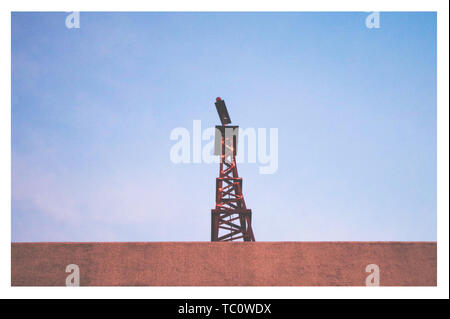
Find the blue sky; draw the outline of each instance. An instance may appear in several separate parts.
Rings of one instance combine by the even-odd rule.
[[[245,128],[278,128],[278,172],[267,175],[258,174],[259,164],[241,163],[238,171],[244,179],[244,193],[247,206],[253,210],[253,227],[257,241],[386,240],[436,240],[436,13],[381,13],[379,30],[365,27],[366,12],[340,13],[89,13],[81,12],[79,29],[66,29],[65,24],[67,13],[12,13],[12,241],[208,241],[210,237],[210,210],[214,208],[215,182],[218,172],[218,164],[173,164],[168,154],[175,142],[169,139],[171,131],[178,126],[192,130],[193,120],[201,120],[204,128],[219,124],[214,105],[216,96],[225,98],[233,123]]]

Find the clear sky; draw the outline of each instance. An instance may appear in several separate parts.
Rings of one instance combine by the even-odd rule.
[[[218,175],[218,164],[173,164],[168,154],[175,142],[168,138],[175,127],[185,127],[192,133],[193,120],[201,120],[203,128],[220,124],[213,104],[217,95],[225,98],[233,123],[245,128],[278,128],[278,170],[273,174],[259,175],[258,163],[241,163],[238,170],[244,181],[244,194],[247,206],[253,210],[253,227],[257,241],[416,240],[436,240],[436,13],[380,13],[380,28],[367,29],[365,22],[368,12],[339,13],[81,13],[79,30],[65,27],[66,13],[12,13],[12,241],[208,241],[210,237],[210,211],[215,205],[215,179]]]

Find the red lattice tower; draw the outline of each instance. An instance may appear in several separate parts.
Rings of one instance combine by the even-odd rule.
[[[225,103],[222,99],[217,98],[215,103],[222,125],[216,127],[216,140],[215,154],[221,156],[219,177],[216,180],[216,208],[211,210],[211,241],[230,241],[242,239],[245,241],[255,241],[251,223],[252,212],[246,206],[242,191],[242,179],[238,175],[236,160],[238,133],[238,126],[227,126],[231,121],[226,108]]]

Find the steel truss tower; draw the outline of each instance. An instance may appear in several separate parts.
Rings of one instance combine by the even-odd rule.
[[[255,241],[251,224],[252,214],[251,210],[246,207],[242,191],[242,178],[239,178],[236,163],[236,158],[238,134],[238,126],[225,126],[231,122],[224,101],[217,97],[215,104],[223,125],[216,127],[216,143],[215,154],[221,156],[219,177],[216,180],[216,208],[211,210],[211,241],[232,241],[242,239],[245,241]]]

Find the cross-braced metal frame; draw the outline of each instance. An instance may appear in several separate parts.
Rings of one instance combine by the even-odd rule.
[[[242,239],[245,241],[255,241],[251,223],[252,212],[246,206],[242,191],[242,178],[239,178],[236,163],[236,155],[237,135],[229,132],[234,132],[237,126],[232,127],[223,125],[224,126],[216,126],[216,134],[221,134],[221,149],[220,174],[216,181],[216,208],[211,210],[212,214],[211,229],[211,241],[232,241]]]

